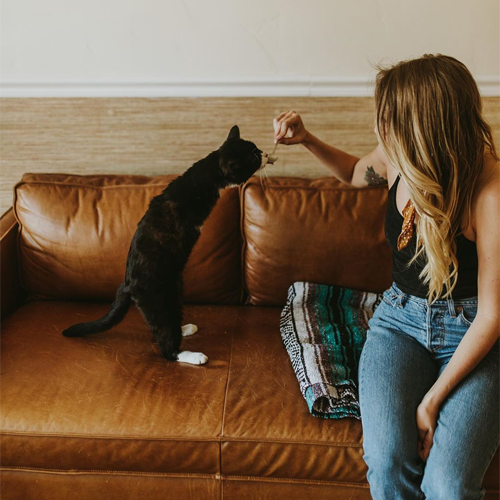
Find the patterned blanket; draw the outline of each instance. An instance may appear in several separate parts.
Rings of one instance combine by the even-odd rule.
[[[357,387],[358,362],[366,337],[368,322],[381,300],[381,294],[358,291],[340,287],[301,282],[296,282],[289,288],[287,302],[281,314],[280,327],[281,335],[286,349],[289,355],[303,395],[313,416],[326,418],[360,417]]]

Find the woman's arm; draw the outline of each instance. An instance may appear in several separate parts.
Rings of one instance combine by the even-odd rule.
[[[387,160],[379,145],[373,151],[361,158],[347,153],[327,144],[306,130],[300,115],[292,111],[280,114],[273,122],[275,133],[275,141],[285,145],[302,144],[341,181],[355,187],[363,187],[387,184]]]
[[[460,343],[445,369],[430,390],[427,396],[439,405],[458,382],[464,378],[481,360],[489,351],[500,335],[500,258],[500,225],[498,219],[500,212],[500,164],[497,164],[487,184],[480,189],[475,201],[473,212],[473,225],[476,235],[476,244],[478,256],[478,309],[477,314],[472,324]]]
[[[500,336],[500,312],[498,306],[500,302],[500,227],[498,220],[500,209],[500,164],[497,163],[487,184],[480,188],[475,200],[473,212],[473,226],[475,230],[478,259],[478,310],[475,318],[442,373],[424,397],[417,410],[417,425],[419,429],[419,453],[422,459],[426,460],[432,445],[439,407],[455,386],[469,374],[488,353]]]

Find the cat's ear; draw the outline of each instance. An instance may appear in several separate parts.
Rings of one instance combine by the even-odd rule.
[[[240,138],[240,134],[239,127],[236,125],[232,127],[230,131],[227,139],[238,139]]]

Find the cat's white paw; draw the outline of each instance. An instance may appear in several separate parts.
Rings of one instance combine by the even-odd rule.
[[[208,357],[200,352],[181,351],[178,355],[178,361],[195,365],[199,365],[204,364],[208,361]]]
[[[196,325],[192,324],[189,324],[182,326],[182,336],[184,336],[184,337],[192,335],[198,331],[198,327]]]

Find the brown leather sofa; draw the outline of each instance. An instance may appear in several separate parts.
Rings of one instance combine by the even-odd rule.
[[[132,308],[124,322],[109,332],[79,339],[64,338],[60,332],[71,324],[103,316],[122,278],[130,239],[151,198],[162,190],[173,177],[43,175],[26,174],[15,190],[14,208],[1,218],[1,284],[2,298],[1,393],[2,499],[216,499],[370,499],[363,456],[361,422],[355,419],[325,420],[310,416],[280,338],[279,318],[289,284],[299,280],[336,284],[379,293],[390,285],[390,254],[382,232],[387,190],[382,188],[352,189],[331,178],[312,180],[276,177],[265,188],[254,178],[244,188],[227,189],[207,223],[185,273],[186,297],[185,322],[199,325],[199,333],[184,340],[184,349],[203,351],[210,359],[205,367],[163,361],[139,312]],[[497,452],[485,477],[486,498],[499,498],[499,457]]]

